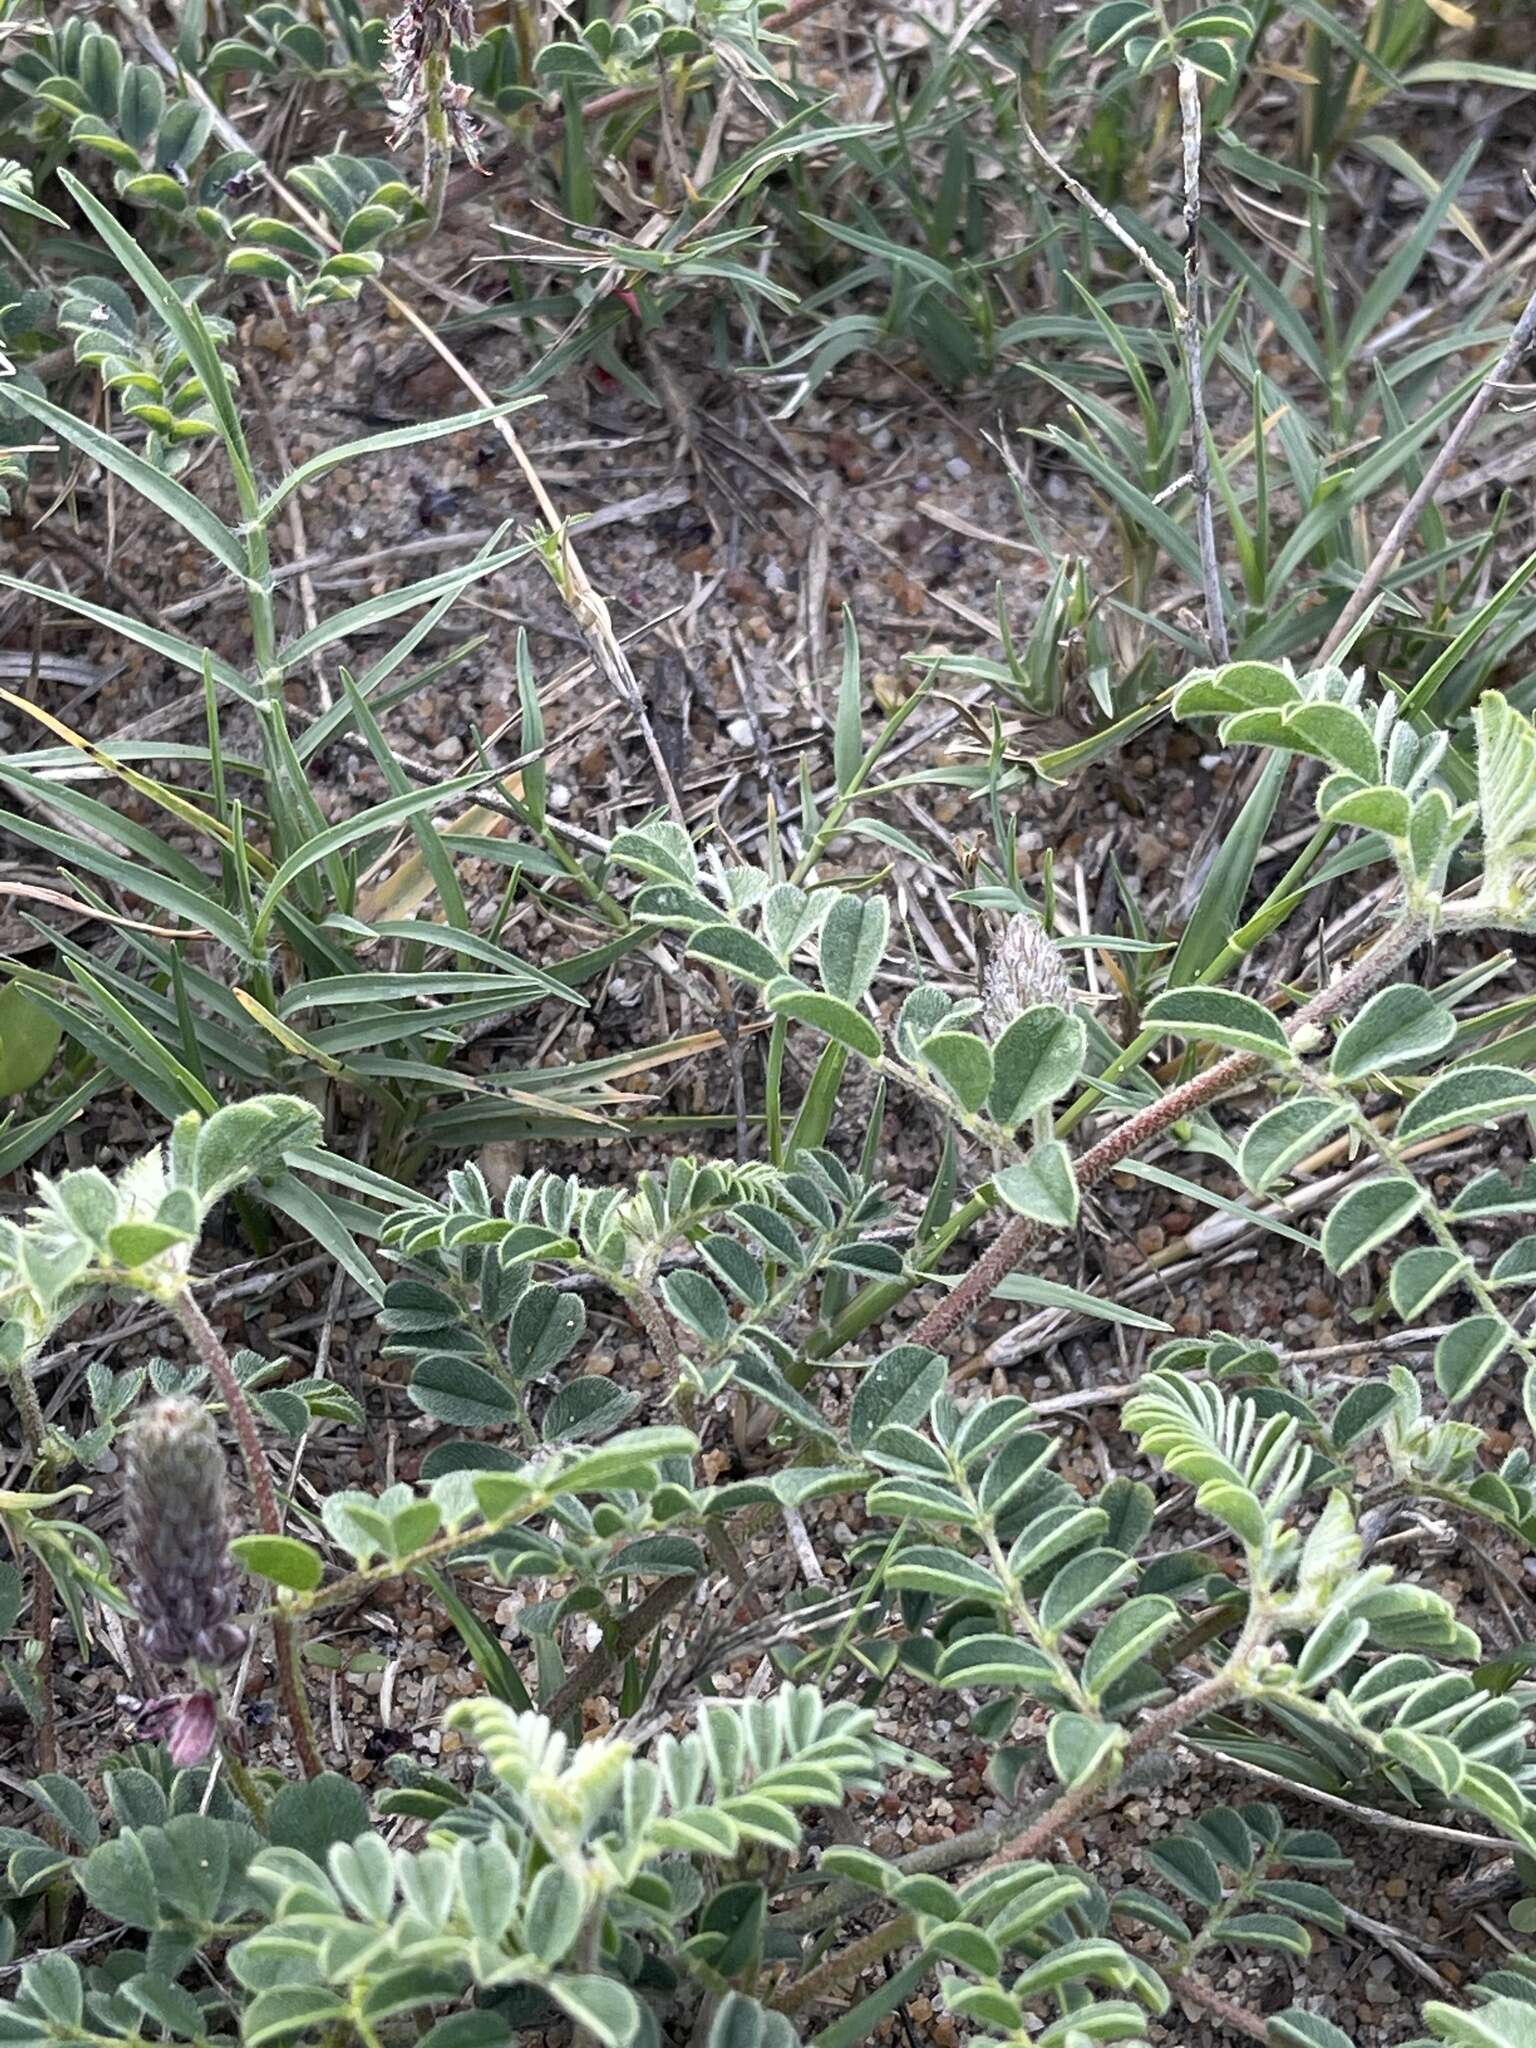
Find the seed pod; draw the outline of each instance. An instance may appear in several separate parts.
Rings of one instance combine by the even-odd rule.
[[[982,993],[984,1022],[989,1034],[996,1039],[1023,1010],[1044,1003],[1065,1009],[1074,1002],[1074,990],[1059,950],[1038,919],[1023,911],[1008,918],[987,962]]]
[[[141,1625],[143,1646],[150,1659],[163,1664],[224,1665],[245,1648],[246,1631],[232,1619],[237,1607],[235,1572],[229,1554],[224,1459],[208,1412],[196,1401],[176,1398],[157,1401],[139,1414],[128,1435],[127,1528],[132,1600]]]

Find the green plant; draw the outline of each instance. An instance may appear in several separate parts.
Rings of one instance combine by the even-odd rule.
[[[249,2037],[372,2016],[532,1983],[615,2043],[637,2038],[636,1988],[758,1995],[791,2020],[886,1954],[904,1962],[827,2032],[851,2044],[936,1966],[949,2007],[1007,2040],[1139,2039],[1176,1990],[1225,2013],[1197,1962],[1225,1940],[1303,1948],[1303,1920],[1335,1917],[1326,1894],[1273,1873],[1274,1862],[1333,1859],[1254,1808],[1154,1851],[1206,1913],[1197,1933],[1143,1892],[1119,1900],[1170,1944],[1156,1956],[1123,1946],[1093,1885],[1050,1861],[1058,1834],[1110,1802],[1153,1754],[1188,1741],[1311,1786],[1472,1812],[1536,1854],[1528,1678],[1498,1676],[1446,1599],[1371,1554],[1392,1517],[1420,1498],[1528,1532],[1528,1455],[1479,1472],[1480,1429],[1425,1415],[1419,1383],[1403,1371],[1324,1388],[1262,1345],[1172,1343],[1155,1355],[1122,1414],[1151,1470],[1191,1484],[1206,1540],[1169,1558],[1148,1549],[1156,1495],[1125,1475],[1089,1504],[1052,1468],[1057,1443],[1016,1396],[958,1401],[940,1347],[1102,1174],[1235,1089],[1264,1079],[1267,1097],[1240,1137],[1203,1131],[1262,1193],[1343,1126],[1371,1164],[1331,1209],[1318,1244],[1324,1262],[1346,1272],[1414,1224],[1432,1239],[1397,1256],[1385,1294],[1410,1320],[1447,1285],[1469,1287],[1478,1310],[1440,1341],[1436,1374],[1444,1400],[1463,1405],[1504,1355],[1532,1362],[1498,1295],[1526,1258],[1517,1244],[1483,1278],[1455,1234],[1498,1195],[1484,1176],[1449,1201],[1415,1173],[1424,1139],[1536,1106],[1528,1072],[1463,1045],[1452,1004],[1391,976],[1432,931],[1528,923],[1532,728],[1497,697],[1478,707],[1476,785],[1461,804],[1444,789],[1445,736],[1423,743],[1389,705],[1367,710],[1358,679],[1234,663],[1183,686],[1180,715],[1221,718],[1226,736],[1321,759],[1318,812],[1364,831],[1397,880],[1384,936],[1286,1026],[1260,1001],[1226,989],[1169,986],[1142,1013],[1145,1029],[1221,1055],[1130,1096],[1116,1128],[1073,1156],[1056,1105],[1114,1063],[1071,1006],[1070,982],[1044,933],[1021,927],[980,1008],[919,987],[882,1029],[865,1001],[890,939],[882,900],[702,862],[678,827],[654,823],[615,839],[612,860],[640,876],[632,913],[755,990],[777,1031],[811,1031],[828,1044],[791,1128],[780,1105],[776,1160],[736,1167],[675,1161],[666,1175],[598,1189],[549,1173],[515,1180],[497,1205],[472,1170],[376,1227],[404,1271],[383,1297],[388,1343],[413,1359],[412,1399],[431,1419],[471,1433],[435,1448],[417,1486],[331,1494],[309,1536],[285,1532],[268,1511],[237,1555],[273,1587],[278,1640],[388,1576],[419,1575],[457,1624],[494,1699],[465,1712],[532,1840],[565,1872],[556,1934],[524,1926],[505,1884],[492,1950],[455,1948],[482,1913],[469,1863],[434,1862],[428,1929],[418,1863],[376,1845],[316,1868],[264,1854],[248,1865],[268,1927],[235,1951]],[[557,1841],[533,1788],[562,1779],[557,1729],[615,1665],[636,1708],[658,1676],[653,1632],[712,1571],[747,1590],[738,1544],[761,1518],[841,1495],[859,1508],[851,1592],[828,1618],[804,1601],[775,1660],[784,1684],[743,1752],[721,1746],[738,1710],[709,1710],[710,1822],[652,1822],[658,1792],[695,1812],[701,1768],[663,1745],[654,1768],[584,1749],[592,1800]],[[38,1342],[90,1285],[123,1285],[175,1308],[238,1427],[253,1478],[265,1469],[252,1410],[186,1288],[186,1258],[210,1202],[241,1176],[289,1161],[326,1176],[299,1106],[260,1101],[179,1125],[164,1167],[45,1183],[38,1223],[11,1241],[14,1378],[24,1386]],[[738,1774],[747,1755],[812,1803],[847,1788],[819,1768],[812,1692],[846,1660],[877,1688],[895,1670],[966,1699],[1013,1821],[913,1868],[835,1844],[804,1907],[784,1905],[746,1845],[799,1843]],[[960,1206],[955,1187],[892,1242],[880,1193],[817,1142],[851,1059],[944,1117],[956,1153],[992,1161]],[[691,1425],[627,1431],[635,1397],[598,1379],[543,1390],[580,1343],[588,1320],[573,1280],[618,1298],[664,1367],[657,1394]],[[679,1851],[734,1863],[665,1986],[649,1975],[646,1912],[676,1917],[680,1893],[640,1890],[640,1912],[616,1902],[653,1855]],[[988,1250],[899,1342],[869,1357],[857,1340],[934,1271],[959,1217],[995,1206],[1010,1217]],[[563,1589],[526,1613],[535,1667],[526,1677],[481,1627],[458,1579],[468,1568]],[[284,1918],[346,1912],[374,1922],[377,1944],[317,1945],[302,2000],[255,1958],[294,1952]],[[691,1459],[722,1398],[744,1465],[776,1440],[791,1462],[700,1486]],[[402,1810],[484,1845],[484,1814],[448,1787],[406,1785]],[[1336,2036],[1298,2010],[1262,2022],[1236,2008],[1239,2031],[1332,2047]],[[865,1936],[805,1954],[805,1934],[835,1927],[861,1898],[885,1914]],[[598,1618],[601,1648],[572,1670],[561,1637],[574,1615]],[[1389,1137],[1366,1105],[1384,1079],[1405,1098]],[[1008,1740],[1026,1703],[1045,1717],[1044,1749]],[[580,1860],[615,1800],[623,1822],[597,1865]],[[1059,1284],[1041,1298],[1093,1314],[1120,1310]],[[582,1927],[593,1987],[561,1976]],[[99,1569],[71,1575],[76,1600],[108,1596]],[[351,1568],[327,1581],[320,1539],[345,1552]],[[1467,2026],[1503,2026],[1498,1998]],[[1043,1763],[1055,1787],[1024,1792]]]
[[[62,973],[18,972],[35,997],[86,1052],[172,1115],[215,1108],[214,1090],[328,1077],[400,1105],[447,1070],[457,1027],[546,998],[580,1004],[580,982],[617,954],[610,943],[552,976],[470,928],[450,849],[429,823],[430,812],[500,779],[493,768],[414,788],[378,731],[373,705],[390,701],[386,685],[459,591],[520,557],[522,548],[490,546],[468,563],[334,614],[287,646],[277,643],[271,541],[293,490],[345,462],[483,423],[485,411],[386,433],[323,454],[261,491],[220,340],[229,331],[168,282],[84,187],[78,197],[146,302],[143,316],[116,283],[66,301],[61,323],[75,334],[75,351],[150,434],[143,456],[37,394],[17,387],[8,401],[39,429],[91,459],[191,537],[215,567],[238,578],[248,601],[251,658],[243,670],[203,647],[86,600],[65,596],[66,608],[164,657],[206,689],[208,744],[193,752],[210,774],[211,792],[195,798],[111,755],[95,756],[172,827],[195,832],[204,866],[152,831],[131,827],[97,799],[44,784],[27,754],[7,766],[7,786],[28,807],[13,814],[13,829],[72,864],[81,898],[99,907],[92,885],[120,886],[199,941],[128,928],[113,956],[93,955],[60,938]],[[357,631],[412,611],[423,614],[306,732],[293,732],[284,679]],[[314,803],[307,764],[326,743],[354,724],[375,756],[389,792],[383,801],[332,825]],[[359,877],[402,834],[411,834],[446,917],[442,927],[381,912],[369,923]],[[173,479],[187,443],[214,441],[226,462],[240,521],[233,527]],[[229,755],[219,706],[232,700],[254,714],[261,748],[254,768]],[[562,876],[575,865],[564,850],[531,852],[525,866]],[[223,976],[192,949],[202,940],[228,952],[237,971]],[[89,756],[92,746],[60,721],[41,714],[52,733]],[[368,949],[394,948],[399,971],[373,969]],[[59,818],[93,833],[94,847],[58,829]],[[40,586],[11,583],[46,602]],[[527,718],[537,716],[530,677]]]
[[[71,1135],[0,1230],[0,1382],[22,1449],[1,1501],[0,1663],[33,1768],[0,1856],[0,2043],[492,2048],[558,2024],[585,2048],[860,2048],[925,1993],[965,2038],[1020,2048],[1168,2040],[1197,2009],[1213,2039],[1352,2048],[1308,1996],[1312,1929],[1353,1938],[1376,1825],[1536,1869],[1536,1705],[1524,1564],[1536,1541],[1531,1128],[1536,998],[1497,983],[1536,924],[1536,770],[1529,590],[1495,435],[1536,329],[1536,304],[1508,326],[1516,251],[1484,244],[1497,121],[1455,162],[1423,109],[1523,91],[1491,15],[1469,28],[1451,5],[1002,8],[826,33],[812,5],[720,0],[477,24],[457,0],[412,0],[391,26],[347,1],[181,9],[172,51],[131,0],[121,30],[0,0],[4,217],[0,484],[25,514],[55,472],[87,538],[103,495],[176,538],[245,623],[214,645],[90,586],[12,575],[9,596],[132,645],[203,692],[198,745],[97,738],[13,650],[5,711],[42,735],[0,769],[11,836],[65,875],[3,883],[36,918],[0,992],[0,1081],[28,1100],[0,1137],[7,1170]],[[728,439],[682,333],[701,333],[741,415],[804,412],[785,463],[879,360],[962,414],[1007,399],[1006,463],[1034,572],[998,584],[996,649],[917,643],[911,688],[867,687],[852,617],[822,706],[820,572],[806,563],[808,709],[830,740],[744,821],[739,781],[708,822],[509,414],[551,376],[589,364],[668,416],[705,481]],[[659,811],[561,820],[530,642],[510,643],[517,746],[437,784],[390,739],[389,713],[478,644],[411,663],[473,585],[522,559],[541,566],[650,760]],[[298,492],[343,465],[484,427],[513,454],[543,524],[280,639],[280,580],[309,557]],[[252,309],[343,333],[365,287],[453,367],[476,409],[334,447],[268,474],[236,365]],[[1053,794],[1138,738],[1157,794],[1163,713],[1233,776],[1182,902],[1117,845],[1059,839]],[[401,1659],[420,1617],[462,1646],[437,1754],[395,1755],[367,1796],[331,1745],[379,1621]],[[684,1019],[563,1063],[485,1066],[470,1042],[490,1022],[548,1002],[551,1027],[619,962]],[[1158,1291],[1236,1239],[1313,1278],[1357,1338],[1299,1347],[1235,1287],[1212,1325]],[[1421,2048],[1532,2048],[1532,1972],[1519,1959],[1423,2007]],[[336,1269],[324,1301],[251,1350],[226,1333],[225,1216],[279,1292],[291,1252]],[[175,1689],[130,1709],[133,1743],[85,1768],[67,1683],[77,1660],[123,1656],[125,1633]],[[483,258],[452,165],[481,151],[526,202],[470,296],[440,278],[441,226]],[[903,1845],[875,1830],[963,1757],[989,1787],[990,1821]],[[455,323],[495,319],[526,349],[497,403],[417,307],[440,288]],[[179,1325],[183,1351],[54,1368],[110,1302]],[[1103,1818],[1199,1757],[1226,1797],[1179,1822]],[[1107,1336],[1067,1394],[1006,1380],[1042,1341]],[[338,815],[324,755],[345,735],[378,781]],[[169,1129],[163,1148],[82,1115],[110,1088]],[[623,1083],[688,1060],[694,1105],[634,1103]],[[1164,1244],[1126,1223],[1148,1184],[1189,1211]],[[275,147],[280,109],[336,146],[290,171]],[[412,615],[365,668],[351,642]],[[542,920],[575,957],[523,958]],[[311,1718],[313,1673],[337,1679],[332,1718]]]

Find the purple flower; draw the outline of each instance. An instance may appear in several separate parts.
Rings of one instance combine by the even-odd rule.
[[[151,1740],[165,1740],[172,1763],[179,1769],[194,1766],[205,1760],[213,1748],[217,1733],[217,1705],[213,1695],[205,1690],[187,1695],[167,1695],[145,1703],[136,1718],[135,1729],[137,1734]]]
[[[224,1458],[207,1411],[196,1401],[166,1398],[141,1411],[128,1434],[127,1525],[130,1592],[141,1625],[143,1648],[159,1664],[219,1666],[232,1662],[244,1649],[248,1634],[233,1618],[238,1604],[234,1570],[229,1557]]]

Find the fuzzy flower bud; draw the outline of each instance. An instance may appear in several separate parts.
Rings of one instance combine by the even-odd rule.
[[[1032,1005],[1047,1004],[1064,1009],[1074,1002],[1074,990],[1059,950],[1038,918],[1020,911],[1009,918],[997,938],[987,963],[982,994],[983,1020],[989,1034],[996,1039],[1021,1012]]]
[[[138,1415],[127,1437],[127,1529],[131,1597],[140,1622],[145,1653],[157,1663],[217,1666],[231,1662],[245,1648],[246,1631],[233,1620],[237,1602],[234,1568],[229,1556],[224,1459],[208,1412],[196,1401],[177,1398],[159,1400]]]

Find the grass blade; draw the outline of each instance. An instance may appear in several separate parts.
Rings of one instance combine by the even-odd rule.
[[[7,394],[8,401],[127,484],[136,494],[165,513],[243,583],[250,567],[235,535],[216,514],[181,484],[84,419],[78,419],[13,379]]]
[[[388,831],[420,812],[478,785],[484,779],[477,773],[388,799],[353,818],[342,821],[315,836],[286,859],[273,876],[261,899],[251,943],[261,945],[273,916],[288,889],[299,878],[346,847]]]
[[[256,517],[265,525],[293,492],[345,463],[386,451],[473,430],[538,402],[541,394],[533,394],[445,418],[412,423],[324,450],[297,466],[263,501]]]
[[[19,591],[41,604],[67,610],[160,655],[172,665],[202,679],[206,667],[218,683],[227,688],[248,705],[257,705],[258,697],[238,671],[208,651],[163,630],[60,589],[51,588],[0,571],[0,586]]]

